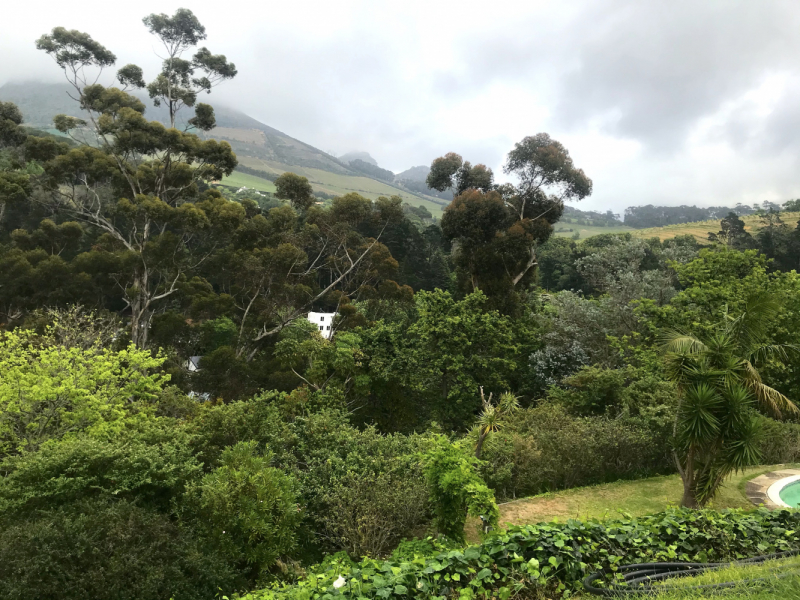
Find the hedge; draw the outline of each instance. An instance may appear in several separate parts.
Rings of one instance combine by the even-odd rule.
[[[588,573],[622,564],[662,561],[712,561],[743,558],[776,552],[800,549],[800,512],[787,510],[725,511],[673,509],[651,516],[610,521],[589,520],[521,526],[487,536],[481,544],[406,561],[366,559],[356,565],[346,560],[334,560],[309,571],[304,579],[291,584],[281,584],[244,595],[245,600],[314,600],[414,598],[436,600],[451,598],[495,597],[504,600],[530,586],[544,586],[567,595],[581,587],[580,581]]]

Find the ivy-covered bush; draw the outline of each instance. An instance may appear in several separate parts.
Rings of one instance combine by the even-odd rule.
[[[478,460],[458,445],[451,443],[442,436],[423,458],[425,464],[424,471],[435,516],[435,523],[439,532],[454,540],[464,541],[464,528],[467,516],[482,517],[492,526],[497,526],[499,513],[494,494],[487,486],[478,473]]]
[[[505,600],[524,588],[546,586],[552,591],[568,592],[579,589],[585,576],[602,568],[613,568],[617,565],[656,561],[712,561],[733,559],[800,549],[800,512],[759,510],[750,512],[673,509],[653,516],[613,521],[575,521],[514,527],[486,538],[482,544],[429,556],[416,556],[412,560],[364,561],[355,565],[347,561],[328,561],[322,568],[310,570],[305,578],[291,585],[286,584],[246,594],[244,600],[336,600],[340,598],[410,598],[431,599],[489,597]]]

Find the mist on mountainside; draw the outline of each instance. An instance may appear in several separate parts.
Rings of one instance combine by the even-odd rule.
[[[367,152],[361,151],[352,151],[344,154],[338,157],[340,161],[346,163],[350,163],[356,160],[360,160],[366,163],[368,163],[374,166],[378,166],[378,162]]]

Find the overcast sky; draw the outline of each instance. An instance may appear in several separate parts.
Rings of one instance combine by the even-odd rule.
[[[506,152],[523,137],[544,131],[565,144],[576,162],[594,181],[594,193],[579,208],[617,211],[636,204],[732,204],[800,198],[800,1],[678,0],[511,2],[348,0],[261,2],[236,0],[179,2],[142,0],[135,2],[29,0],[3,3],[0,25],[0,83],[32,79],[57,80],[62,75],[50,58],[34,49],[34,39],[58,25],[86,31],[118,55],[119,64],[139,63],[150,77],[158,69],[157,48],[141,22],[143,15],[191,8],[207,28],[206,45],[215,53],[223,53],[238,66],[239,77],[216,89],[210,100],[230,105],[292,136],[338,155],[351,150],[368,150],[381,166],[398,172],[452,150],[501,172]]]

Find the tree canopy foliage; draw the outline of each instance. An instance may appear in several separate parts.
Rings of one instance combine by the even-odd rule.
[[[500,307],[507,311],[513,311],[517,290],[530,285],[538,262],[536,249],[551,236],[554,223],[562,216],[565,201],[582,199],[591,194],[592,182],[581,170],[575,167],[567,149],[548,135],[543,133],[523,139],[509,152],[504,171],[517,177],[521,183],[516,187],[510,184],[494,185],[492,172],[483,165],[473,166],[453,152],[432,162],[427,182],[431,188],[442,190],[452,188],[456,197],[446,209],[442,221],[442,231],[447,240],[455,244],[454,260],[464,287],[471,290],[481,289]]]
[[[213,140],[214,111],[199,95],[237,74],[234,64],[199,45],[211,34],[190,10],[180,9],[172,15],[150,14],[143,23],[163,47],[161,69],[150,79],[137,65],[124,65],[107,81],[117,56],[86,33],[57,27],[37,41],[74,87],[75,111],[53,119],[58,135],[28,129],[17,106],[0,102],[0,596],[11,599],[213,598],[302,581],[326,584],[332,570],[374,569],[366,577],[383,596],[408,594],[405,582],[388,588],[387,580],[443,559],[463,566],[485,560],[462,544],[501,526],[499,501],[578,486],[678,472],[684,480],[683,505],[704,506],[713,500],[728,474],[757,462],[784,463],[800,461],[800,430],[794,408],[800,395],[800,231],[779,206],[721,208],[709,239],[681,236],[666,240],[608,233],[580,241],[552,236],[567,203],[589,197],[593,185],[562,144],[543,133],[523,139],[510,150],[503,171],[519,183],[498,185],[490,168],[450,153],[433,161],[426,182],[450,200],[440,221],[424,207],[409,206],[399,197],[316,196],[309,178],[293,173],[273,174],[275,197],[233,193],[219,181],[239,164],[229,144]],[[559,528],[548,524],[539,559],[520,563],[504,546],[486,546],[494,558],[523,567],[538,585],[575,580],[564,568],[582,569]],[[745,551],[776,541],[758,528],[767,521],[738,516],[733,542],[704,541],[712,550]],[[690,210],[643,208],[628,212],[629,219],[682,220],[696,214]],[[569,215],[617,226],[619,216],[607,211]],[[675,540],[658,537],[646,551],[673,552]],[[445,595],[457,594],[464,570],[452,570]],[[149,119],[150,103],[167,107],[165,123]],[[614,550],[616,542],[599,524],[591,533]],[[761,222],[756,232],[739,217],[752,208]],[[472,579],[484,586],[494,571],[482,566]],[[362,585],[331,576],[331,590]],[[376,166],[357,163],[353,167],[380,176]],[[325,313],[324,331],[308,314]]]

